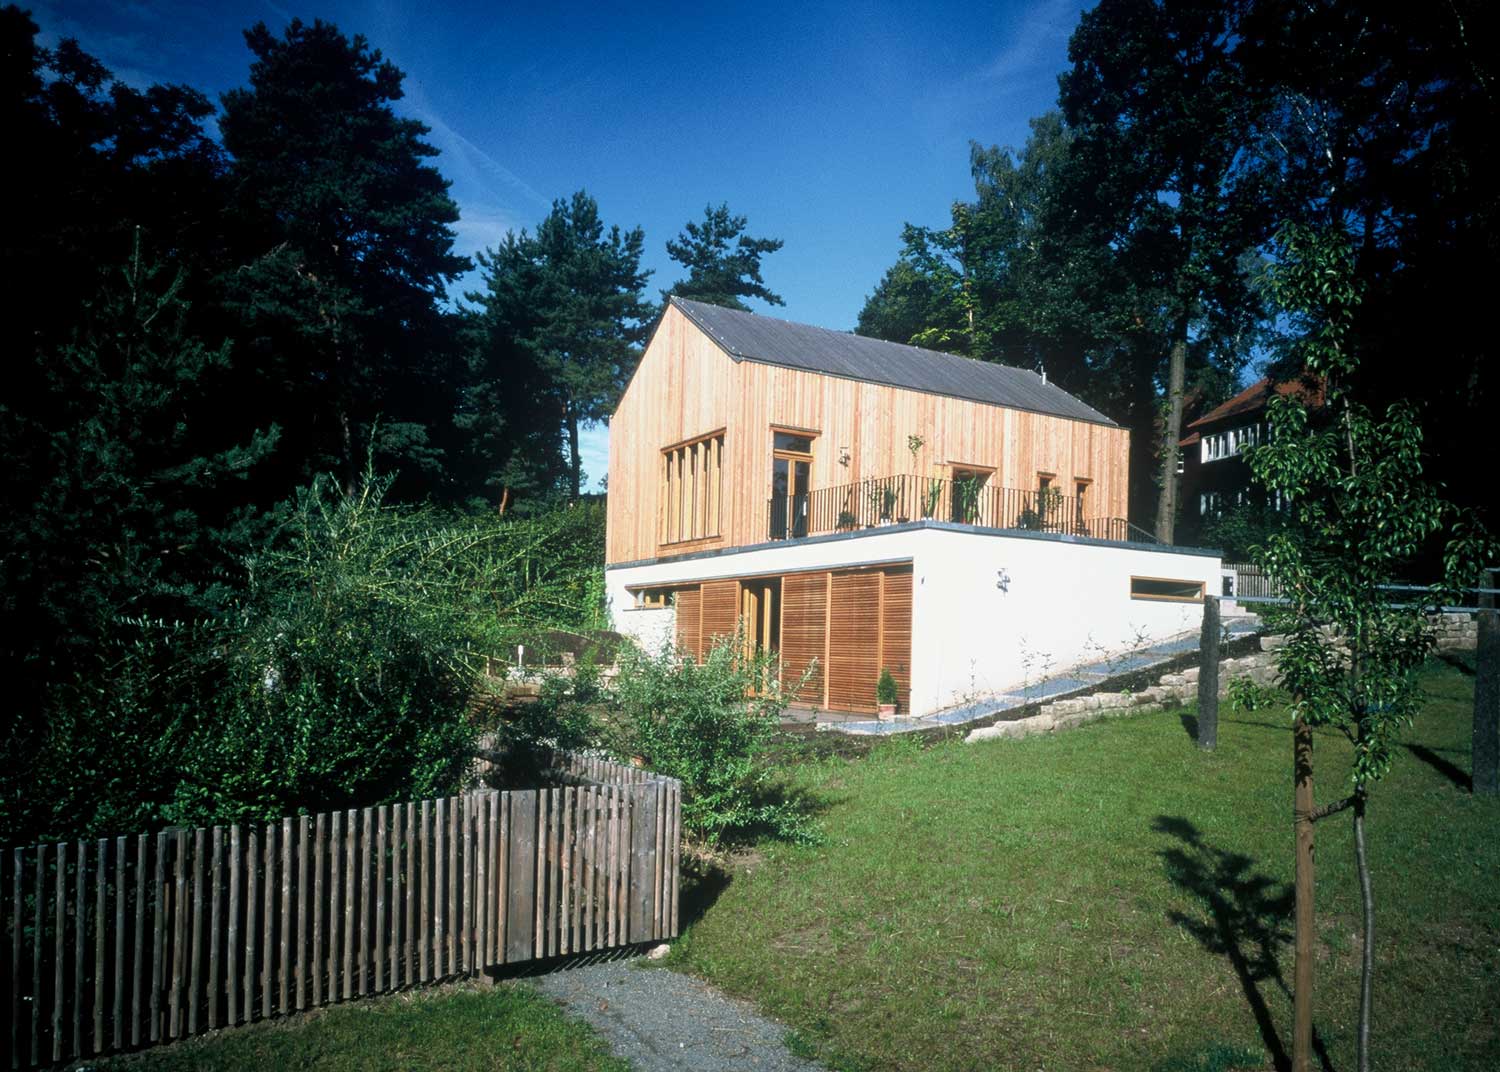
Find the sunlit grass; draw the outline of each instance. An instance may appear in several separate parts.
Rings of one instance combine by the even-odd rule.
[[[390,996],[281,1021],[255,1025],[95,1065],[112,1071],[168,1072],[210,1070],[304,1069],[320,1072],[390,1072],[510,1070],[514,1072],[628,1072],[629,1065],[610,1056],[603,1042],[586,1025],[568,1018],[558,1007],[525,985],[502,984],[492,989],[447,987]]]
[[[862,759],[808,763],[795,777],[827,803],[825,844],[811,848],[769,846],[722,891],[677,946],[673,960],[786,1020],[800,1042],[837,1067],[890,1069],[1095,1068],[1223,1069],[1272,1067],[1290,1044],[1291,743],[1287,711],[1279,708],[1222,716],[1217,753],[1199,753],[1178,713],[1139,715],[1048,737],[920,749],[897,740]],[[1435,663],[1424,677],[1431,697],[1389,777],[1376,791],[1369,821],[1377,913],[1376,1052],[1380,1069],[1491,1069],[1500,1063],[1500,804],[1468,793],[1472,677]],[[1343,815],[1319,826],[1317,1035],[1335,1070],[1352,1067],[1360,941],[1349,824]],[[1319,799],[1332,800],[1346,791],[1348,747],[1339,736],[1318,736]]]

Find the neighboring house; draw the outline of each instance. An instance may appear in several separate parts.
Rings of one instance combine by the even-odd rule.
[[[1264,492],[1254,486],[1244,454],[1247,448],[1265,442],[1268,432],[1267,408],[1272,397],[1279,395],[1301,399],[1306,404],[1316,406],[1322,403],[1322,386],[1299,379],[1276,383],[1265,377],[1187,425],[1188,435],[1180,440],[1181,460],[1182,513],[1177,530],[1186,541],[1197,541],[1206,523],[1235,507],[1264,505]]]
[[[747,647],[776,653],[788,678],[809,675],[800,700],[815,707],[873,712],[876,682],[883,666],[897,678],[901,713],[922,714],[1041,677],[1046,671],[1195,627],[1205,584],[1218,585],[1219,563],[1214,553],[1133,543],[1127,508],[1128,432],[1036,373],[674,298],[668,304],[611,421],[606,579],[615,627],[651,646],[672,643],[699,657],[714,638],[742,630]]]

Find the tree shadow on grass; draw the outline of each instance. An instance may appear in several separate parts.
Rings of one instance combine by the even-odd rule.
[[[1198,738],[1198,720],[1197,715],[1185,712],[1180,715],[1180,720],[1184,730],[1191,739],[1196,742]]]
[[[1170,881],[1201,903],[1207,915],[1171,911],[1169,919],[1197,939],[1207,951],[1229,958],[1266,1047],[1278,1069],[1290,1068],[1291,1056],[1278,1032],[1263,988],[1268,986],[1289,1002],[1292,994],[1278,964],[1277,951],[1292,940],[1290,922],[1295,902],[1294,888],[1255,870],[1255,859],[1208,844],[1194,824],[1180,817],[1157,816],[1152,829],[1178,841],[1159,853]],[[1325,1071],[1332,1068],[1326,1048],[1315,1032],[1314,1048]]]
[[[1467,791],[1472,790],[1472,778],[1470,773],[1442,756],[1435,750],[1422,745],[1408,743],[1405,747],[1414,757],[1428,765],[1452,782],[1457,788]]]

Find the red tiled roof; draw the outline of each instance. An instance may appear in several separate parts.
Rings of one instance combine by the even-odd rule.
[[[1238,394],[1188,425],[1190,429],[1199,428],[1229,417],[1256,412],[1262,409],[1267,405],[1271,391],[1283,396],[1297,398],[1311,406],[1320,406],[1323,400],[1323,386],[1321,381],[1299,378],[1274,384],[1267,378],[1263,378]]]

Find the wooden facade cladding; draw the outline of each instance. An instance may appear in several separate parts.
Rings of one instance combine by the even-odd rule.
[[[898,711],[909,711],[913,574],[910,565],[898,564],[842,570],[815,570],[780,576],[780,654],[782,680],[790,686],[808,677],[795,698],[801,703],[837,710],[872,713],[876,708],[876,684],[882,668],[889,668],[898,685]],[[677,589],[675,599],[678,648],[701,661],[716,639],[736,633],[742,582],[741,578],[689,584]]]
[[[1054,473],[1058,484],[1071,490],[1076,480],[1087,480],[1091,514],[1103,517],[1127,517],[1128,434],[1125,429],[746,360],[736,362],[677,308],[668,307],[611,421],[606,563],[610,564],[646,560],[699,550],[744,546],[767,541],[773,428],[802,430],[813,435],[811,487],[815,489],[914,472],[921,477],[952,477],[954,467],[993,470],[992,485],[1035,490],[1038,472]],[[712,511],[718,531],[686,543],[665,541],[665,450],[723,432],[721,500]],[[907,448],[910,434],[925,440],[914,460]]]

